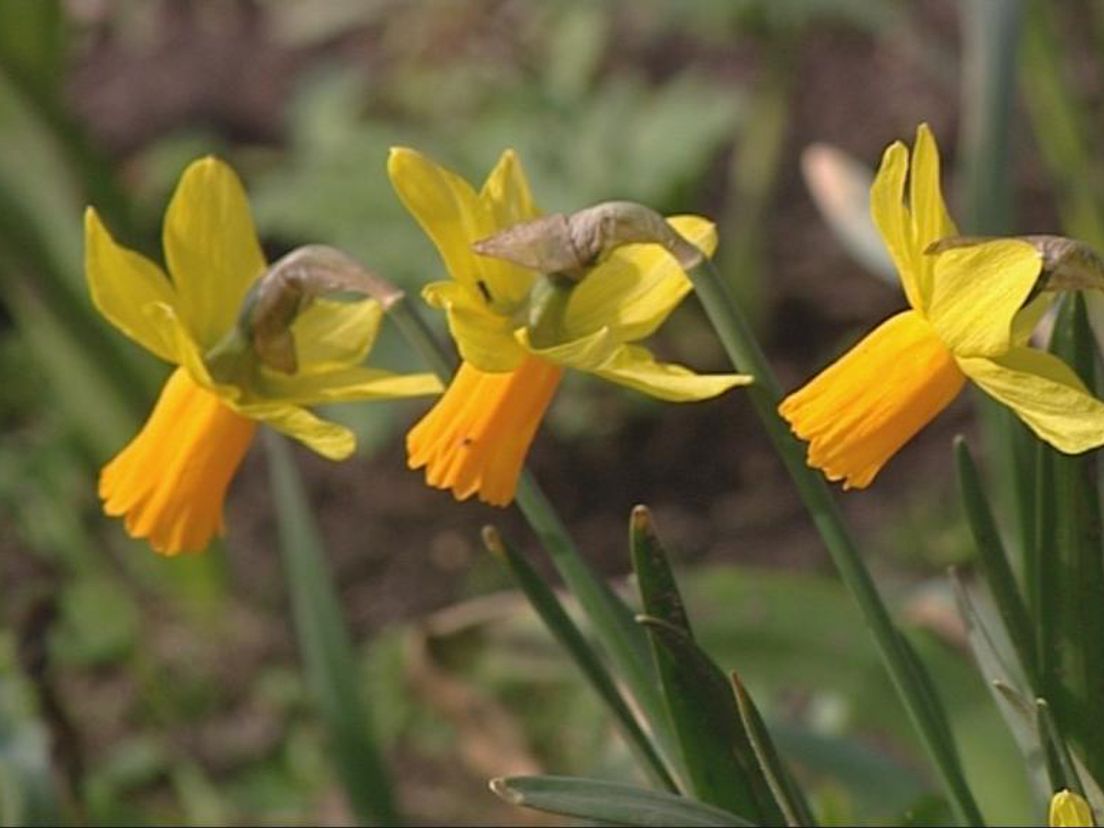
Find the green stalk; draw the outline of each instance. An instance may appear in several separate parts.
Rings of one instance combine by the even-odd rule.
[[[807,467],[804,446],[795,439],[776,411],[782,397],[780,386],[741,313],[709,258],[689,274],[710,321],[736,369],[756,378],[746,391],[773,445],[788,470],[844,582],[852,594],[872,632],[882,658],[905,707],[936,768],[957,817],[968,825],[983,825],[983,820],[963,773],[955,744],[939,702],[917,676],[916,669],[902,645],[900,636],[847,529],[837,505],[821,474]]]
[[[326,561],[324,547],[288,444],[282,437],[266,429],[265,436],[278,536],[292,607],[294,627],[309,686],[333,753],[333,760],[357,819],[363,824],[399,825],[401,821],[395,807],[387,771],[373,735],[369,713],[364,699],[353,645],[341,614],[339,599]]]
[[[1034,633],[1029,615],[981,482],[980,477],[964,439],[960,436],[955,439],[954,450],[963,505],[985,577],[999,613],[1032,688],[1036,693],[1039,684]]]
[[[963,40],[963,72],[960,132],[959,192],[965,233],[1005,235],[1011,230],[1012,185],[1010,135],[1018,65],[1018,48],[1024,13],[1024,0],[959,0]],[[1001,512],[1017,516],[1018,547],[1027,571],[1034,537],[1035,490],[1033,437],[1009,410],[982,393],[974,393],[975,402],[981,413],[983,433],[992,450],[993,482]]]
[[[516,494],[516,504],[590,621],[599,640],[621,678],[630,690],[662,753],[677,778],[683,775],[676,741],[652,664],[646,633],[635,623],[633,613],[608,585],[585,561],[556,511],[528,470],[521,473]],[[447,383],[454,372],[454,360],[442,347],[422,317],[407,301],[404,294],[397,290],[378,299],[402,335],[422,355],[430,369]]]
[[[623,735],[655,780],[672,793],[678,794],[679,790],[654,746],[640,727],[609,673],[586,639],[564,609],[553,591],[522,555],[503,539],[494,526],[486,526],[483,531],[484,546],[505,564],[544,624],[574,660],[596,692],[603,700],[620,725]]]
[[[1006,233],[1010,222],[1012,179],[1008,172],[1010,155],[1009,128],[1014,95],[1019,37],[1023,15],[1023,0],[965,0],[961,3],[963,34],[963,118],[960,137],[964,226],[971,232],[985,234]]]

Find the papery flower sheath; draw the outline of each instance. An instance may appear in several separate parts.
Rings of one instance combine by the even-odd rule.
[[[248,345],[232,349],[244,301],[266,268],[242,187],[235,173],[218,159],[208,158],[192,163],[183,174],[164,218],[163,242],[168,274],[152,261],[116,243],[92,207],[85,215],[85,267],[94,305],[118,329],[158,357],[176,366],[142,430],[102,471],[98,488],[107,515],[123,517],[126,531],[164,554],[202,550],[223,527],[222,509],[225,492],[250,443],[258,422],[267,424],[331,459],[347,458],[355,449],[355,436],[343,426],[317,418],[303,406],[341,401],[421,395],[440,391],[440,383],[431,375],[398,375],[361,366],[375,339],[381,316],[380,304],[372,299],[344,302],[318,298],[293,309],[290,329],[295,365],[285,372],[264,364]]]
[[[751,379],[740,375],[699,375],[682,366],[658,362],[648,350],[633,343],[652,334],[692,288],[677,259],[660,244],[629,244],[607,253],[574,284],[552,288],[539,272],[502,259],[476,254],[473,244],[540,216],[516,153],[506,150],[479,193],[457,175],[411,149],[399,148],[391,152],[388,170],[400,199],[434,242],[452,279],[429,284],[422,293],[430,305],[443,309],[464,363],[438,403],[407,435],[408,462],[411,468],[425,468],[429,485],[452,491],[457,500],[476,495],[486,503],[505,507],[513,498],[524,458],[566,367],[584,371],[664,400],[683,402],[710,398]],[[670,226],[707,255],[717,246],[712,223],[693,215],[669,218]],[[552,303],[556,311],[542,319],[539,311]]]
[[[1079,453],[1104,444],[1104,408],[1066,364],[1051,354],[1027,347],[1028,336],[1054,294],[1034,295],[1044,259],[1038,247],[1026,241],[1009,237],[933,252],[933,243],[957,234],[941,195],[939,152],[928,125],[919,126],[910,164],[909,151],[900,141],[887,148],[871,191],[871,213],[893,260],[910,307],[881,324],[841,358],[783,401],[778,410],[798,437],[809,443],[807,461],[846,488],[868,487],[882,466],[910,439],[954,399],[968,379],[1016,413],[1039,437],[1065,453]],[[908,177],[908,204],[903,200]]]

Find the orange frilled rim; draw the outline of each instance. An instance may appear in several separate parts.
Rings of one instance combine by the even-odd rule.
[[[100,472],[99,492],[106,515],[123,517],[128,535],[146,539],[156,551],[166,555],[202,551],[223,528],[222,510],[226,491],[252,440],[256,424],[225,406],[217,396],[194,383],[183,369],[177,369],[170,377],[142,431]]]
[[[425,467],[427,483],[433,487],[450,490],[459,501],[475,495],[490,505],[505,506],[512,502],[525,457],[562,377],[563,369],[543,359],[528,356],[516,370],[505,373],[484,372],[465,362],[440,400],[407,435],[408,466],[413,469]]]
[[[966,380],[951,354],[922,315],[909,310],[887,320],[835,363],[783,401],[778,410],[797,436],[808,443],[807,463],[822,470],[829,480],[842,481],[845,489],[868,487],[884,464],[909,440],[955,398]]]

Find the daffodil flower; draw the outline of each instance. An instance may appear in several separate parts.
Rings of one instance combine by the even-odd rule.
[[[485,503],[503,507],[513,499],[523,460],[566,367],[577,369],[665,400],[682,402],[710,398],[751,379],[737,375],[699,375],[681,366],[658,362],[648,350],[633,343],[653,333],[692,288],[676,259],[659,244],[634,244],[614,249],[573,285],[553,289],[554,297],[542,295],[549,283],[538,272],[501,259],[476,254],[472,245],[540,215],[515,152],[506,150],[478,194],[465,180],[412,150],[401,148],[391,152],[388,172],[400,198],[435,244],[452,279],[428,284],[422,295],[433,306],[443,309],[464,363],[435,407],[407,435],[408,462],[411,468],[425,467],[429,485],[450,490],[458,500],[477,494]],[[713,225],[700,217],[678,216],[668,222],[683,237],[708,255],[717,243]],[[551,325],[534,324],[534,309],[547,300],[559,303]]]
[[[1038,247],[1020,239],[1001,239],[952,248],[934,255],[930,249],[938,240],[957,235],[941,195],[938,147],[927,125],[919,126],[911,160],[907,148],[899,141],[887,148],[871,191],[871,213],[894,263],[911,309],[889,318],[831,366],[782,402],[779,410],[797,436],[809,443],[807,462],[847,488],[866,488],[889,458],[954,399],[968,379],[1015,412],[1034,433],[1064,453],[1078,453],[1104,444],[1104,408],[1067,365],[1051,354],[1027,347],[1028,336],[1053,294],[1033,297],[1044,259]],[[906,176],[909,180],[908,207],[904,201]]]
[[[441,384],[430,375],[397,375],[360,366],[375,338],[382,313],[375,300],[341,302],[318,298],[301,310],[290,326],[297,362],[293,373],[274,370],[255,358],[249,349],[240,350],[232,372],[220,371],[216,354],[225,354],[248,292],[267,269],[241,184],[229,166],[211,157],[192,163],[182,177],[167,210],[162,236],[170,279],[157,264],[115,242],[92,207],[85,214],[85,269],[95,307],[119,330],[158,357],[176,366],[142,431],[102,470],[98,488],[107,515],[124,517],[126,531],[164,554],[203,550],[223,525],[222,508],[225,492],[250,443],[258,422],[267,424],[333,460],[348,457],[355,449],[355,437],[347,428],[318,418],[303,406],[358,399],[401,397],[439,392]]]
[[[1048,819],[1048,825],[1052,828],[1092,828],[1096,824],[1090,807],[1087,801],[1077,793],[1067,790],[1061,790],[1054,794],[1050,803]]]

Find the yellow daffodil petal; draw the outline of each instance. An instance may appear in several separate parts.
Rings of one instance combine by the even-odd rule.
[[[261,421],[278,431],[301,442],[317,453],[331,460],[344,460],[354,453],[356,445],[355,436],[349,429],[339,424],[321,419],[302,407],[286,403],[260,402],[235,407],[240,413],[252,419]]]
[[[887,148],[871,189],[871,214],[898,272],[901,283],[909,303],[914,309],[923,310],[926,306],[926,285],[920,284],[921,269],[917,254],[912,243],[911,218],[903,200],[905,184],[909,164],[908,149],[900,142],[896,142]]]
[[[435,282],[423,288],[423,298],[431,305],[445,310],[449,329],[463,359],[481,370],[489,372],[513,371],[526,356],[514,337],[514,322],[508,317],[492,312],[482,299],[457,282]]]
[[[374,343],[379,329],[382,313],[379,303],[371,299],[352,302],[340,302],[317,298],[292,324],[291,329],[295,341],[299,364],[298,373],[307,374],[328,371],[340,366],[356,365],[364,359]]]
[[[427,373],[417,374],[397,374],[386,371],[358,366],[351,366],[324,373],[286,375],[263,369],[260,390],[266,398],[297,405],[310,405],[369,399],[399,398],[437,394],[443,390],[443,385],[435,375]]]
[[[473,243],[504,229],[498,222],[498,215],[510,217],[512,223],[537,216],[526,187],[517,182],[524,180],[519,164],[509,151],[500,162],[482,195],[477,194],[467,181],[415,151],[404,148],[394,148],[389,157],[388,172],[398,196],[436,246],[451,276],[475,295],[483,295],[488,306],[508,314],[523,302],[534,277],[531,272],[502,260],[476,255],[471,248]],[[510,203],[496,203],[498,198],[511,199]]]
[[[487,179],[480,193],[480,201],[489,209],[495,226],[500,229],[527,221],[539,215],[539,211],[536,207],[519,158],[513,150],[508,149],[502,153],[499,160]]]
[[[117,244],[91,207],[85,211],[85,270],[93,302],[96,308],[123,333],[163,360],[174,362],[174,346],[171,339],[166,339],[163,331],[143,310],[151,303],[160,303],[171,307],[176,302],[171,283],[161,269],[148,259]]]
[[[217,384],[211,376],[204,361],[198,345],[173,308],[160,302],[147,305],[145,312],[152,324],[156,325],[164,338],[172,343],[172,361],[184,368],[194,383],[214,393],[230,403],[239,398],[243,392],[235,386]]]
[[[1095,824],[1093,814],[1088,802],[1077,793],[1067,790],[1061,790],[1054,794],[1050,803],[1048,819],[1048,825],[1052,828],[1093,828]]]
[[[548,348],[532,348],[524,329],[518,332],[518,338],[532,354],[546,361],[594,374],[607,380],[667,401],[684,402],[711,398],[734,386],[751,383],[752,378],[744,375],[699,375],[679,365],[657,362],[649,351],[642,347],[619,343],[607,327],[589,336]]]
[[[477,494],[480,500],[493,506],[506,506],[513,498],[525,456],[562,376],[562,367],[528,355],[515,371],[504,373],[486,373],[464,362],[448,389],[431,410],[407,435],[408,466],[413,469],[425,467],[427,485],[452,491],[456,499],[462,500]]]
[[[195,384],[185,369],[177,369],[169,378],[145,426],[133,440],[102,469],[98,488],[107,515],[124,517],[126,532],[133,537],[146,538],[155,550],[166,555],[201,551],[222,528],[222,507],[227,488],[249,446],[255,431],[255,423],[228,408],[217,396]]]
[[[183,174],[167,210],[163,233],[165,256],[178,295],[177,312],[203,350],[212,347],[234,324],[242,301],[249,287],[265,270],[266,264],[258,242],[243,187],[233,169],[217,159],[208,157],[190,165]]]
[[[1055,356],[1038,350],[1020,347],[994,359],[968,358],[958,360],[959,367],[985,391],[1010,408],[1043,440],[1065,453],[1075,454],[1104,445],[1104,403],[1092,396],[1071,368]]]
[[[1002,239],[974,246],[950,249],[934,257],[934,275],[927,317],[946,346],[959,357],[994,357],[1007,352],[1012,345],[1013,322],[1038,279],[1042,263],[1041,254],[1029,243],[1014,239]]]
[[[603,327],[609,327],[619,341],[634,341],[651,335],[692,288],[690,281],[675,259],[660,246],[636,244],[619,248],[595,268],[572,290],[564,316],[564,329],[568,338],[575,339],[589,335]],[[716,227],[711,222],[696,216],[677,216],[667,219],[673,228],[707,255],[712,255],[717,245]]]
[[[950,218],[942,195],[940,175],[940,161],[937,143],[929,126],[925,122],[917,128],[916,137],[912,153],[909,183],[913,250],[922,253],[931,243],[957,233],[954,223]],[[922,260],[916,264],[921,274],[918,293],[925,298],[929,295],[932,270],[931,262]]]
[[[537,348],[531,344],[528,329],[519,329],[515,334],[517,341],[531,354],[549,362],[583,371],[592,372],[613,357],[620,344],[613,335],[609,328],[605,327],[587,336],[545,348]]]
[[[612,382],[629,387],[656,398],[672,402],[689,402],[712,398],[735,386],[752,383],[752,377],[738,374],[698,374],[680,365],[657,362],[651,352],[640,346],[623,344],[600,366],[591,372]]]
[[[865,488],[898,450],[956,397],[966,380],[954,359],[919,311],[905,311],[884,322],[832,365],[783,401],[778,410],[796,436],[809,443],[807,464],[821,469],[830,480],[843,480],[845,488]]]
[[[1017,314],[1013,321],[1010,340],[1012,346],[1023,346],[1027,344],[1040,321],[1053,304],[1056,298],[1054,293],[1043,293],[1032,300]]]

